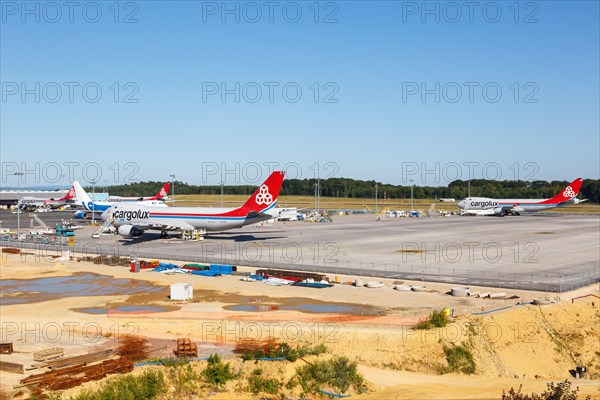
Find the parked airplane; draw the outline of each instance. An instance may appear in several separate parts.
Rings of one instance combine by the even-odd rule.
[[[73,184],[76,194],[77,200],[76,204],[82,206],[85,211],[77,211],[74,215],[75,218],[88,218],[88,212],[101,213],[109,209],[116,202],[100,201],[93,201],[85,191],[78,181],[74,181]],[[123,201],[123,203],[131,203],[149,205],[159,207],[168,207],[162,200],[135,200],[133,201]]]
[[[168,191],[170,186],[170,182],[166,182],[163,186],[155,196],[149,197],[133,197],[111,196],[107,197],[106,200],[108,202],[135,201],[141,201],[160,200],[164,200],[168,195]]]
[[[167,209],[131,203],[116,203],[106,212],[101,215],[103,219],[111,218],[120,235],[129,238],[141,236],[147,230],[158,230],[165,236],[167,231],[178,230],[184,230],[188,231],[199,230],[201,234],[211,231],[223,231],[271,219],[276,216],[273,210],[276,204],[284,176],[283,171],[275,171],[267,179],[241,207],[235,208],[178,207],[171,207]]]
[[[43,209],[47,210],[50,209],[57,209],[66,205],[74,202],[75,192],[74,186],[69,191],[64,197],[57,199],[52,198],[48,198],[22,197],[19,201],[16,207],[20,210],[24,210],[35,211]]]
[[[522,212],[533,212],[560,207],[571,204],[578,204],[587,200],[581,200],[576,197],[580,190],[583,180],[579,177],[551,199],[497,199],[478,197],[469,197],[457,203],[457,205],[465,215],[494,215],[498,216],[511,215],[518,215]]]

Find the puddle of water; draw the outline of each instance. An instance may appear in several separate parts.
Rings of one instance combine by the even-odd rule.
[[[118,306],[120,307],[111,308],[110,311],[123,312],[129,312],[152,313],[165,312],[169,310],[164,307],[156,306]],[[93,308],[86,308],[74,309],[74,311],[90,314],[108,314],[109,308],[95,307]]]
[[[86,308],[74,309],[72,310],[76,311],[89,314],[98,314],[98,315],[102,314],[106,314],[108,311],[108,309],[106,308],[102,308],[99,307],[95,308]]]
[[[225,306],[224,308],[229,310],[236,311],[254,312],[261,311],[274,311],[280,309],[278,306],[272,305],[265,305],[243,304],[238,304],[240,305]]]
[[[250,304],[243,304],[229,305],[222,308],[233,311],[256,312],[283,310],[288,310],[305,312],[310,313],[326,313],[349,314],[361,314],[365,313],[364,307],[358,306],[338,304],[314,304],[307,303],[303,304],[294,304],[272,305]]]
[[[319,313],[348,313],[357,314],[361,312],[360,308],[348,305],[322,304],[301,304],[299,305],[291,305],[282,307],[282,309],[300,311],[304,312]]]
[[[134,279],[119,279],[107,276],[89,273],[83,273],[70,276],[41,278],[26,280],[0,280],[0,286],[2,294],[0,298],[0,305],[23,304],[69,297],[83,296],[122,295],[129,295],[162,291],[163,287],[153,285],[146,281]]]

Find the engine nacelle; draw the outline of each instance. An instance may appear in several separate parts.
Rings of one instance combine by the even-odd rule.
[[[88,215],[86,212],[80,211],[78,211],[74,213],[74,218],[81,219],[86,219]]]
[[[125,237],[129,238],[138,237],[142,235],[143,234],[143,230],[136,229],[134,226],[130,225],[122,225],[118,227],[118,234]]]
[[[498,207],[494,208],[494,214],[498,216],[502,216],[504,215],[504,211],[502,207]]]

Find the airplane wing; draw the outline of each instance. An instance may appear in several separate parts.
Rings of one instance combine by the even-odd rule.
[[[182,221],[171,221],[167,224],[160,224],[140,223],[136,223],[131,225],[136,229],[141,230],[159,230],[163,231],[163,230],[167,231],[174,230],[191,230],[196,229],[192,225],[186,222]]]
[[[519,213],[520,212],[524,212],[525,210],[524,208],[519,205],[521,204],[514,204],[510,206],[502,206],[502,210],[505,212],[512,213],[510,212],[515,212]]]

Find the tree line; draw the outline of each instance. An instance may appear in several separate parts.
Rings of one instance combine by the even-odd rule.
[[[570,182],[566,181],[500,181],[480,179],[470,180],[470,192],[471,196],[499,198],[551,198],[565,188]],[[319,180],[320,197],[376,198],[376,184],[378,199],[407,199],[411,197],[411,186],[386,184],[372,180],[366,181],[347,178],[331,178]],[[445,186],[413,186],[413,198],[417,199],[430,198],[451,198],[460,199],[468,196],[469,186],[468,180],[456,180]],[[111,195],[122,196],[148,196],[156,194],[165,182],[148,181],[121,185],[109,186],[105,188]],[[282,184],[281,195],[315,196],[317,179],[286,179]],[[221,191],[221,185],[193,185],[175,180],[175,194],[204,194],[219,195]],[[600,203],[600,179],[584,179],[579,197],[593,203]],[[251,195],[257,188],[253,185],[223,186],[223,194]],[[173,194],[171,188],[169,195]]]

